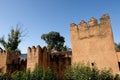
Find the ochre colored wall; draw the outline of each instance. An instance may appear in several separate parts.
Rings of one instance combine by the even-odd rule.
[[[29,67],[31,71],[33,71],[36,63],[37,64],[40,66],[44,67],[44,69],[47,69],[49,67],[53,70],[51,71],[57,72],[59,76],[63,76],[62,75],[64,71],[67,66],[71,65],[71,56],[72,58],[72,63],[79,63],[81,62],[88,63],[88,62],[92,64],[95,63],[99,69],[106,68],[111,68],[113,69],[113,73],[117,73],[119,71],[118,62],[120,63],[120,52],[116,52],[114,46],[114,42],[113,38],[112,29],[109,16],[106,14],[100,18],[100,24],[95,18],[91,18],[89,22],[87,24],[85,21],[81,21],[79,25],[72,23],[70,26],[70,30],[72,46],[72,53],[71,51],[61,52],[52,52],[46,48],[47,47],[41,48],[40,46],[29,48],[28,47],[27,60],[23,61],[24,60],[20,61],[19,58],[19,52],[14,52],[10,53],[0,50],[0,72],[6,73],[7,72],[13,72],[17,70],[21,70],[26,69],[26,61],[27,63],[27,70]]]
[[[71,63],[71,51],[61,52],[52,52],[48,49],[46,47],[42,48],[39,46],[38,46],[35,48],[36,47],[28,48],[27,61],[27,70],[28,68],[32,71],[33,71],[36,64],[40,66],[42,66],[46,71],[48,68],[48,67],[52,69],[52,71],[58,73],[59,76],[62,76],[64,71],[68,65],[69,66]]]
[[[36,46],[38,47],[36,49],[34,45],[32,48],[28,48],[27,61],[27,70],[29,67],[31,71],[34,70],[35,65],[38,64],[39,64],[39,58],[40,58],[39,54],[41,53],[41,49],[40,46]]]
[[[119,63],[120,61],[120,51],[118,52],[116,52],[118,60]]]
[[[17,70],[18,70],[19,63],[20,61],[19,62],[19,57],[20,53],[16,51],[14,52],[8,52],[1,50],[0,53],[0,72],[7,73],[5,72],[10,72],[8,73],[13,72]]]
[[[100,22],[98,25],[98,21],[94,18],[91,18],[89,22],[87,24],[85,21],[81,21],[79,25],[77,25],[73,23],[70,26],[71,39],[72,45],[72,63],[77,63],[82,62],[89,63],[87,62],[92,63],[96,63],[96,64],[99,69],[105,68],[109,69],[107,68],[112,68],[114,73],[117,73],[119,71],[117,58],[114,46],[114,42],[113,38],[112,29],[111,27],[109,15],[106,14],[104,15],[100,18]]]
[[[7,57],[7,53],[4,51],[0,51],[0,72],[1,72],[5,73],[7,69],[6,62],[7,58],[6,60]]]
[[[6,63],[7,71],[5,71],[11,73],[19,70],[20,58],[19,60],[20,52],[18,51],[13,51],[11,52],[7,52],[7,59]]]

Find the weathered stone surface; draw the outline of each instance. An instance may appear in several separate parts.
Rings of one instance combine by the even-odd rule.
[[[28,48],[27,63],[27,68],[30,68],[31,71],[33,71],[36,64],[40,66],[42,66],[46,71],[48,68],[48,67],[52,69],[52,71],[57,72],[60,77],[62,75],[64,70],[65,70],[65,68],[71,64],[71,58],[70,54],[71,56],[71,51],[63,52],[52,52],[48,49],[46,47],[42,48],[39,46],[38,45],[36,49],[35,46],[33,49],[29,48]],[[34,50],[35,51],[30,51],[30,50]]]
[[[67,66],[71,65],[71,61],[72,59],[72,63],[78,63],[80,62],[91,63],[91,67],[92,65],[93,67],[95,62],[99,69],[107,68],[112,68],[114,73],[116,73],[119,71],[120,61],[120,52],[116,52],[114,47],[114,43],[112,30],[110,22],[110,18],[108,14],[104,14],[100,19],[100,24],[95,18],[91,18],[89,22],[87,24],[85,21],[81,21],[79,25],[75,24],[74,23],[70,24],[70,30],[72,46],[72,51],[58,52],[57,51],[51,52],[51,50],[46,48],[47,47],[42,48],[38,45],[37,47],[33,46],[31,49],[29,46],[27,56],[27,60],[21,60],[20,62],[20,56],[19,52],[14,52],[10,53],[2,50],[1,48],[0,51],[0,72],[6,73],[7,72],[13,72],[19,70],[24,70],[30,68],[32,72],[34,70],[35,64],[39,64],[37,65],[44,67],[44,69],[47,69],[49,67],[53,70],[51,71],[57,72],[59,76],[62,76],[64,71]],[[118,65],[119,63],[119,67]]]
[[[77,63],[82,62],[89,63],[87,62],[92,63],[96,63],[99,69],[106,68],[112,68],[114,73],[118,72],[119,70],[118,66],[118,62],[114,46],[113,34],[112,32],[109,16],[107,15],[103,15],[100,20],[100,24],[98,24],[96,19],[92,18],[89,23],[88,27],[89,29],[84,30],[80,30],[83,28],[79,28],[79,30],[78,30],[73,26],[75,25],[70,26],[71,30],[70,28],[72,47],[72,63]],[[81,26],[79,27],[83,27],[85,26]],[[76,24],[75,26],[77,26]]]
[[[10,52],[2,51],[0,53],[0,72],[7,73],[5,72],[10,72],[8,73],[13,72],[18,70],[20,69],[19,65],[20,67],[20,63],[22,65],[20,62],[21,62],[19,58],[20,54],[20,52],[14,51]],[[24,67],[27,67],[25,65],[24,63]]]

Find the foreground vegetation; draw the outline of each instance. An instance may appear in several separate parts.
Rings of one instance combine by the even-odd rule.
[[[12,28],[9,34],[8,33],[8,37],[7,42],[5,39],[3,34],[3,37],[0,38],[0,44],[4,47],[6,51],[11,51],[9,52],[14,51],[19,51],[18,47],[21,41],[22,34],[22,30],[21,32],[20,28],[16,27],[16,29]]]
[[[49,68],[46,70],[45,70],[41,67],[36,66],[34,70],[32,72],[28,69],[27,71],[18,71],[17,73],[13,73],[11,74],[9,73],[3,74],[1,72],[0,76],[0,80],[57,80],[57,77],[55,73],[52,73],[51,69]]]
[[[91,67],[89,65],[81,64],[78,65],[77,63],[77,65],[75,64],[70,67],[68,67],[65,71],[65,75],[64,73],[65,77],[65,80],[120,80],[119,74],[118,76],[117,74],[115,75],[112,74],[112,70],[111,69],[107,70],[106,69],[102,70],[97,70],[99,69],[95,66]]]
[[[26,71],[18,71],[17,73],[9,74],[11,73],[2,74],[1,72],[0,76],[0,80],[120,80],[120,79],[119,75],[113,75],[111,70],[98,70],[97,67],[92,67],[92,68],[88,65],[81,64],[77,65],[73,64],[75,65],[71,65],[73,66],[67,68],[64,73],[62,78],[59,78],[56,73],[53,73],[49,67],[47,70],[45,70],[41,67],[36,66],[34,70],[34,71],[31,72],[29,69]]]

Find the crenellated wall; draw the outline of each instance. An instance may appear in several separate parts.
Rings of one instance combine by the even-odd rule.
[[[118,72],[119,71],[118,67],[118,63],[115,51],[114,44],[113,35],[111,26],[110,22],[110,18],[108,14],[103,15],[100,19],[100,23],[98,23],[97,19],[96,19],[92,17],[88,23],[82,20],[78,25],[74,23],[73,22],[70,26],[71,39],[72,45],[72,62],[75,63],[83,62],[87,63],[85,62],[96,63],[99,69],[100,68],[112,68],[114,73]]]
[[[41,54],[39,57],[39,55],[42,51],[41,47],[39,46],[38,45],[36,49],[34,45],[31,49],[29,46],[28,50],[27,59],[27,68],[31,68],[29,69],[33,70],[35,66],[35,64],[39,64],[39,60],[41,56]],[[41,63],[41,62],[40,61],[40,63]]]
[[[7,72],[13,72],[17,70],[18,70],[18,65],[19,67],[18,63],[19,65],[19,57],[20,53],[18,52],[8,52],[1,50],[0,51],[0,72],[6,73]]]
[[[20,62],[20,57],[19,59],[20,53],[19,51],[13,51],[11,52],[7,52],[7,59],[6,63],[7,71],[5,72],[11,72],[11,73],[19,70]]]
[[[49,68],[48,67],[52,69],[52,71],[57,72],[59,75],[60,77],[62,75],[64,70],[67,66],[71,64],[71,51],[63,52],[51,52],[51,50],[50,50],[45,47],[41,48],[40,46],[34,47],[34,45],[31,49],[29,46],[28,50],[27,59],[27,68],[28,68],[32,71],[33,71],[36,64],[38,64],[38,65],[43,67],[45,70]]]
[[[99,25],[97,20],[98,19],[96,19],[92,17],[88,23],[83,20],[79,23],[81,24],[76,25],[78,24],[73,23],[70,25],[71,37],[74,36],[75,38],[75,40],[89,39],[93,37],[104,38],[102,37],[109,36],[109,35],[110,33],[111,35],[110,36],[113,37],[112,35],[112,32],[110,22],[109,16],[106,14],[104,15],[100,18],[100,22]]]
[[[64,51],[62,52],[52,52],[50,56],[50,69],[51,67],[52,71],[57,72],[59,76],[62,76],[64,71],[67,67],[71,65],[71,61],[72,53],[71,51]]]
[[[7,53],[5,51],[1,50],[0,53],[0,72],[6,72],[7,69],[6,64],[7,59],[6,59],[7,57]]]
[[[92,17],[87,24],[83,19],[78,25],[74,23],[70,24],[70,31],[72,46],[72,51],[53,52],[45,47],[42,48],[38,45],[37,47],[33,46],[31,49],[30,47],[28,48],[27,59],[25,60],[20,60],[20,52],[12,51],[14,52],[7,52],[0,49],[0,72],[6,73],[7,72],[14,72],[18,70],[24,70],[29,68],[32,72],[34,69],[36,64],[38,64],[38,66],[41,66],[46,70],[48,67],[52,69],[52,71],[57,72],[60,77],[64,74],[63,73],[67,66],[71,65],[71,60],[72,58],[72,63],[78,63],[82,62],[87,63],[91,63],[91,66],[98,65],[96,66],[100,69],[107,68],[112,68],[113,72],[114,73],[115,73],[119,72],[120,64],[120,52],[116,52],[114,47],[114,43],[112,29],[110,22],[110,18],[108,14],[104,14],[100,19],[100,21]]]

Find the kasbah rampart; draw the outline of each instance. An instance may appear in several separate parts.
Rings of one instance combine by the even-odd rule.
[[[14,72],[18,70],[25,70],[29,68],[32,71],[34,68],[36,63],[37,64],[44,67],[44,69],[47,69],[49,67],[53,70],[51,71],[57,72],[60,76],[68,65],[69,66],[74,63],[80,63],[82,62],[87,63],[89,62],[91,66],[98,65],[96,66],[100,69],[106,68],[107,69],[111,68],[113,71],[113,73],[117,73],[119,72],[120,64],[120,52],[118,52],[115,50],[112,29],[110,22],[110,18],[108,14],[104,14],[100,19],[99,24],[98,22],[95,18],[91,18],[89,22],[87,24],[85,21],[81,21],[78,25],[73,23],[71,24],[70,25],[70,31],[72,47],[72,51],[56,52],[54,52],[50,50],[45,47],[41,48],[40,46],[35,47],[34,45],[31,49],[29,46],[27,54],[27,59],[25,60],[21,60],[19,56],[21,55],[20,52],[14,52],[10,53],[2,50],[0,50],[0,71],[4,73],[9,72]],[[16,54],[11,54],[14,53]]]

